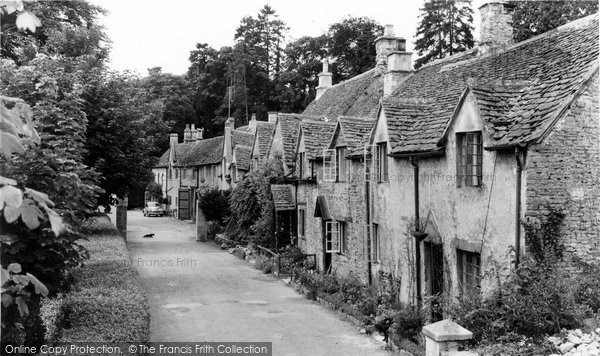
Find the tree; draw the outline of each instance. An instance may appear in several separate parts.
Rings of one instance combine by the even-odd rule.
[[[163,112],[164,106],[162,100],[154,98],[143,86],[143,80],[130,73],[106,72],[95,84],[86,101],[86,109],[89,119],[87,134],[87,146],[86,163],[101,173],[104,178],[100,184],[104,191],[100,196],[99,202],[105,206],[109,205],[111,193],[121,197],[131,190],[143,190],[147,183],[152,180],[151,169],[156,162],[156,157],[162,154],[157,142],[168,136],[168,126],[163,120]]]
[[[515,7],[513,14],[513,18],[514,38],[515,42],[523,41],[529,38],[554,29],[569,22],[588,15],[598,12],[598,1],[591,1],[580,0],[578,1],[513,1],[511,2]]]
[[[226,120],[227,113],[222,113],[221,109],[227,89],[228,84],[227,77],[229,68],[229,64],[233,56],[233,49],[230,47],[224,47],[219,50],[216,50],[205,43],[198,43],[195,50],[191,51],[189,59],[191,63],[186,78],[193,90],[193,105],[197,117],[196,122],[205,129],[204,134],[206,138],[213,137],[223,133],[224,115]]]
[[[372,69],[375,65],[376,51],[374,43],[375,39],[383,34],[383,27],[375,21],[366,17],[360,17],[356,18],[350,17],[343,20],[330,26],[328,34],[329,40],[329,54],[337,68],[333,75],[333,80],[337,82],[348,79]]]
[[[182,134],[186,124],[193,123],[198,123],[193,103],[193,91],[189,81],[183,76],[174,75],[169,73],[163,73],[161,67],[148,68],[148,75],[138,82],[147,92],[147,100],[157,100],[162,102],[164,107],[162,119],[171,132],[176,132]],[[168,147],[168,135],[161,137],[157,137],[157,144],[161,153],[165,151]]]
[[[420,57],[415,62],[415,68],[418,68],[427,63],[435,59],[440,59],[466,50],[474,46],[474,41],[472,33],[473,12],[470,0],[455,1],[453,0],[428,0],[421,10],[420,21],[417,29],[415,47]]]
[[[329,40],[325,34],[317,37],[312,37],[306,36],[290,43],[286,46],[284,67],[285,69],[280,75],[276,84],[277,100],[280,104],[281,111],[286,112],[301,112],[315,97],[318,84],[318,75],[322,70],[322,61],[327,58],[328,50],[327,46]]]

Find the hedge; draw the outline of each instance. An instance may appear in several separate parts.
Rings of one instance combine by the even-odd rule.
[[[147,300],[137,272],[130,262],[128,252],[122,237],[115,235],[93,236],[81,244],[89,250],[90,258],[84,266],[74,271],[74,283],[72,289],[64,298],[64,302],[59,303],[64,310],[64,318],[61,322],[63,327],[59,342],[133,342],[140,343],[147,342],[149,337],[149,317]]]

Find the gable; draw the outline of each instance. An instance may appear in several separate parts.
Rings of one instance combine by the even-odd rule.
[[[454,128],[453,132],[464,132],[479,131],[483,130],[483,123],[481,118],[474,103],[473,95],[469,91],[466,97],[459,109],[456,119],[453,124]]]

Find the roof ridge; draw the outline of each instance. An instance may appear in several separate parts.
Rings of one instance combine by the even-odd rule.
[[[326,88],[326,90],[328,90],[337,86],[356,80],[361,79],[369,74],[371,73],[369,72],[374,72],[375,75],[379,75],[381,74],[377,71],[377,67],[374,67],[364,72],[347,79],[343,81],[337,83],[331,86]]]

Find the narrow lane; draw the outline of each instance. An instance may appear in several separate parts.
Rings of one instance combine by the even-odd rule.
[[[359,334],[355,325],[339,319],[337,315],[321,305],[306,299],[279,281],[254,269],[251,265],[221,250],[212,244],[195,242],[194,237],[195,225],[165,217],[143,217],[140,211],[130,211],[128,215],[128,246],[133,264],[138,269],[149,300],[151,319],[151,341],[161,342],[174,341],[198,342],[203,341],[224,341],[273,342],[273,355],[358,355],[391,355],[383,349],[384,344],[370,337]],[[155,233],[155,238],[141,238],[148,233]]]

